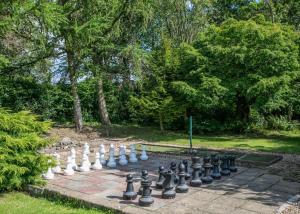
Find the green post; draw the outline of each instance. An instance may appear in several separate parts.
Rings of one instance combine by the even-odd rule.
[[[192,116],[190,116],[189,119],[189,138],[190,148],[190,152],[192,152]]]

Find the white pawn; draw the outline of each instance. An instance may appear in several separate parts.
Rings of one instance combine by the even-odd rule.
[[[52,169],[53,173],[61,173],[60,160],[60,155],[56,153],[52,156],[54,156],[56,160],[56,166]]]
[[[52,171],[51,167],[49,167],[46,174],[43,175],[43,178],[47,180],[51,180],[54,179],[54,173]]]
[[[105,154],[106,153],[105,148],[103,144],[101,144],[99,149],[100,157],[100,162],[102,165],[106,165]]]
[[[144,145],[142,145],[142,150],[140,158],[142,160],[148,160],[148,157],[146,151],[146,146]]]
[[[123,165],[127,165],[128,163],[128,162],[126,158],[126,149],[125,145],[121,145],[119,149],[119,155],[120,159],[119,160],[119,164],[123,166]]]
[[[74,148],[71,148],[71,158],[72,168],[75,170],[79,169],[78,168],[77,164],[76,163],[76,152]]]
[[[43,174],[43,178],[47,180],[51,180],[54,179],[54,172],[53,174],[52,169],[50,166],[45,174]],[[48,160],[48,163],[51,163],[51,160]]]
[[[73,162],[72,164],[73,160],[72,162],[73,158],[70,156],[68,156],[67,161],[67,165],[65,170],[64,171],[64,175],[68,176],[70,175],[74,175]]]
[[[90,148],[88,143],[85,143],[83,147],[83,152],[87,154],[88,156],[90,153]]]
[[[135,145],[133,143],[131,146],[130,144],[130,149],[129,162],[134,163],[138,161],[136,157]]]
[[[88,156],[86,153],[83,153],[83,157],[81,166],[77,169],[82,172],[86,172],[90,171],[90,164]]]
[[[111,168],[115,168],[116,166],[116,162],[114,156],[114,146],[112,143],[110,146],[109,155],[109,159],[107,165],[107,166]]]
[[[92,167],[92,169],[99,170],[97,169],[102,169],[102,166],[100,162],[100,153],[98,152],[96,152],[95,158],[95,162]]]

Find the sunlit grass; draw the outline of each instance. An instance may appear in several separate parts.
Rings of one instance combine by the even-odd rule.
[[[12,192],[10,193],[6,193],[0,194],[0,213],[7,214],[101,214],[112,213],[112,212],[93,209],[80,208],[76,208],[70,204],[57,201],[52,202],[42,198],[35,198],[30,196],[25,193],[19,192]]]
[[[249,150],[270,152],[287,153],[295,153],[300,154],[300,130],[294,131],[280,131],[282,132],[274,131],[265,131],[259,134],[231,135],[226,134],[210,135],[194,135],[192,143],[194,147],[210,148],[239,149],[244,149]],[[129,138],[134,139],[144,140],[148,142],[155,143],[166,144],[171,145],[171,144],[184,146],[189,147],[189,139],[187,134],[180,132],[168,132],[162,133],[158,130],[154,128],[147,127],[147,128],[132,126],[114,126],[111,130],[112,136],[125,137]]]

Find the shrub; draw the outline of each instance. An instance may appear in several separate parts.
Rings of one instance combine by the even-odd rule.
[[[41,182],[41,173],[47,169],[48,161],[48,157],[40,153],[39,151],[51,143],[50,139],[43,138],[42,134],[46,132],[51,126],[51,122],[48,121],[44,122],[39,121],[38,117],[26,111],[15,113],[0,108],[0,191],[16,189],[20,189],[27,184],[35,184]]]
[[[280,116],[279,117],[273,116],[269,116],[267,119],[268,123],[268,127],[269,129],[278,130],[286,130],[284,131],[294,130],[296,128],[296,124],[292,121],[287,118],[288,117]]]

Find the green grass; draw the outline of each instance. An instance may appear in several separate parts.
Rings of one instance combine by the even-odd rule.
[[[267,152],[290,153],[300,154],[300,130],[288,132],[289,131],[277,132],[265,131],[259,134],[237,135],[230,135],[226,134],[220,135],[193,135],[193,146],[197,147],[208,148],[231,149],[241,149]],[[133,139],[145,140],[145,141],[153,143],[166,144],[172,144],[184,146],[189,146],[188,135],[183,133],[175,132],[168,132],[162,133],[158,130],[154,128],[149,127],[145,128],[133,126],[114,126],[111,130],[111,135],[117,137],[127,137]]]
[[[74,207],[74,205],[70,203],[55,201],[49,201],[45,199],[41,198],[35,198],[30,196],[25,193],[19,192],[12,192],[10,193],[4,193],[0,194],[0,213],[7,214],[65,214],[99,214],[114,213],[112,212],[99,210],[97,209],[78,208]]]

